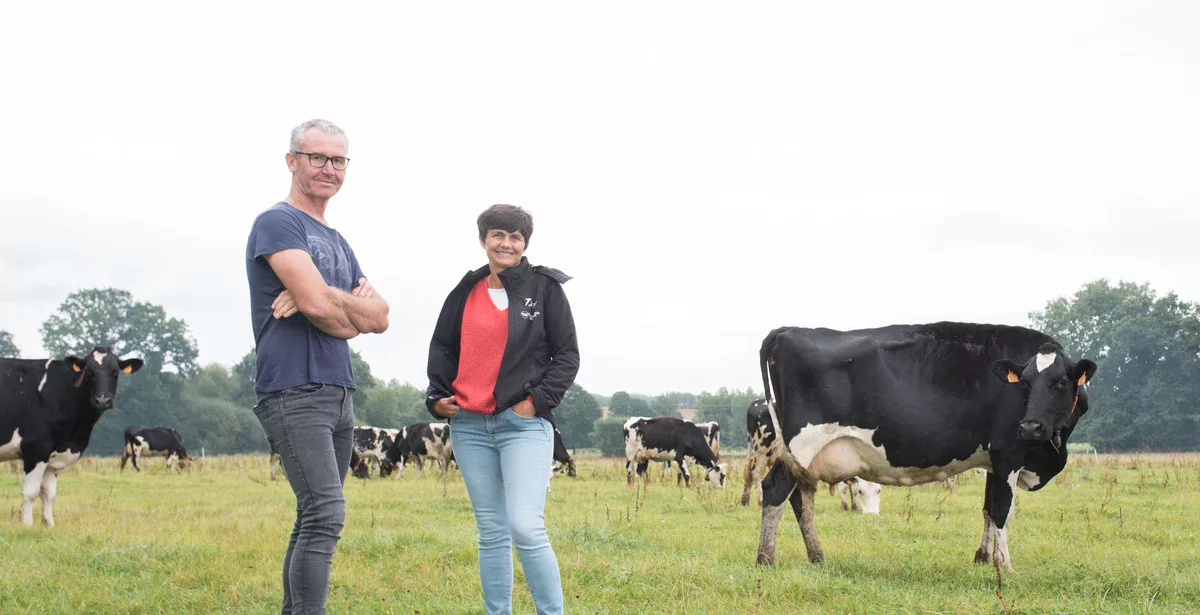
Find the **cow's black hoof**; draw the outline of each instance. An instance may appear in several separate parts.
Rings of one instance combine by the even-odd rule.
[[[763,566],[774,566],[774,556],[763,553],[759,553],[757,557],[757,564]]]
[[[991,563],[991,559],[990,554],[981,548],[976,553],[973,561],[977,564],[986,564]]]

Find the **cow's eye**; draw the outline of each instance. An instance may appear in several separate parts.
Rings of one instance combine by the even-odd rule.
[[[1052,386],[1053,389],[1060,390],[1065,389],[1067,385],[1067,381],[1064,377],[1054,382]]]

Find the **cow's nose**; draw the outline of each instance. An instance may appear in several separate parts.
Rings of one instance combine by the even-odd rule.
[[[98,409],[103,410],[111,409],[113,405],[113,397],[109,394],[99,394],[94,397],[93,402],[94,406]]]
[[[1046,429],[1042,423],[1038,421],[1023,421],[1019,423],[1019,435],[1022,440],[1029,441],[1045,441],[1047,434]]]

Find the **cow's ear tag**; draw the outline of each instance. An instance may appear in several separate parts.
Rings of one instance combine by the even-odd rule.
[[[1019,382],[1019,376],[1010,369],[1007,374],[1007,381],[1010,383],[1015,383]]]
[[[77,373],[82,371],[82,370],[77,363],[71,362],[72,369]]]
[[[128,365],[124,367],[123,367],[121,371],[126,374],[130,374],[134,371],[132,365]]]
[[[1077,382],[1078,387],[1079,386],[1083,386],[1087,381],[1087,373],[1082,373]]]

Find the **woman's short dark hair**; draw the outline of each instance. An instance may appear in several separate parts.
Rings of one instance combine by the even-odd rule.
[[[518,206],[503,204],[497,204],[490,207],[478,216],[477,223],[480,240],[484,240],[489,229],[500,229],[510,233],[518,231],[523,235],[526,247],[527,247],[534,229],[532,214]]]

